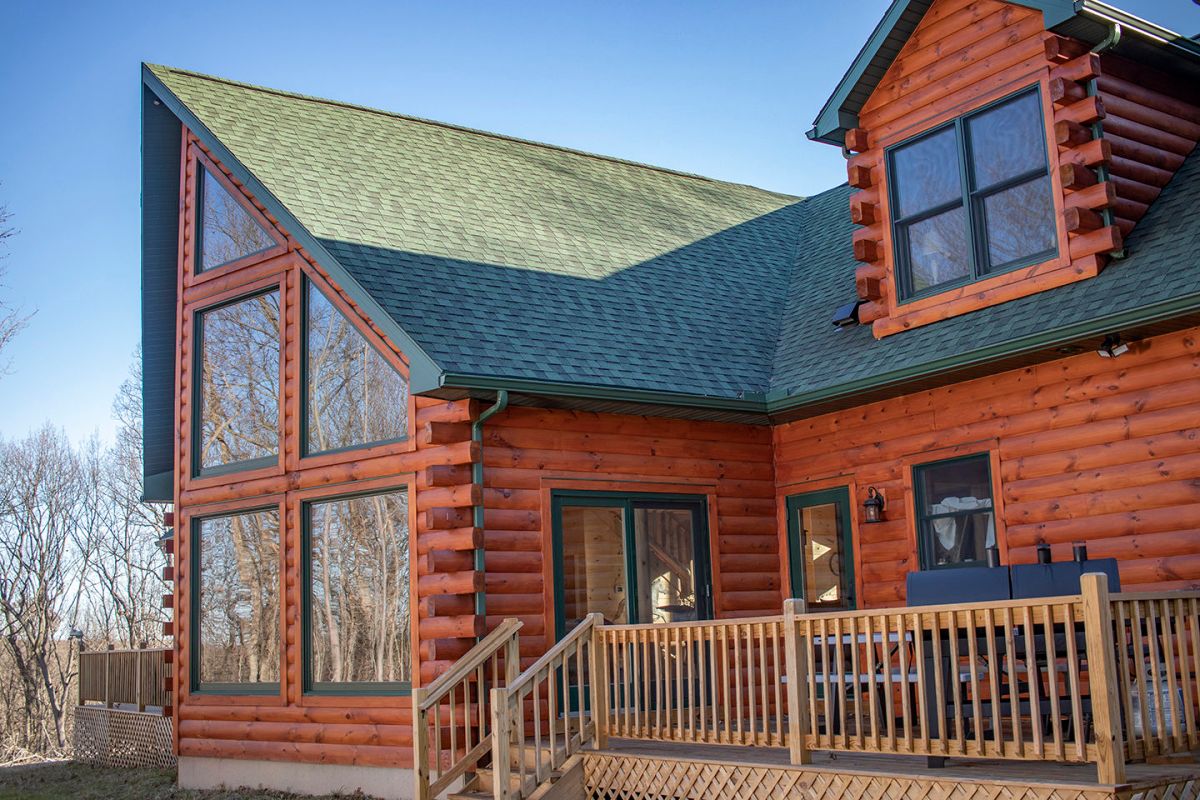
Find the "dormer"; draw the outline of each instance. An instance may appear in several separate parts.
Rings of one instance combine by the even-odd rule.
[[[1124,240],[1200,138],[1200,44],[1093,1],[896,0],[814,123],[809,138],[841,146],[847,159],[854,236],[859,322],[870,323],[879,338],[1092,277],[1122,255]]]

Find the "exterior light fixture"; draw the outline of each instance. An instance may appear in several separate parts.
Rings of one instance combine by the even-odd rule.
[[[1115,333],[1106,335],[1100,347],[1097,351],[1098,355],[1105,358],[1115,358],[1120,356],[1127,352],[1129,348],[1127,344],[1123,343],[1119,334]]]
[[[877,523],[883,521],[883,510],[885,505],[883,497],[879,491],[874,487],[868,488],[868,497],[863,503],[865,518],[865,522],[870,523]]]
[[[839,330],[855,326],[859,324],[859,318],[858,311],[862,301],[852,301],[837,308],[833,316],[832,321],[833,326]]]
[[[173,551],[173,528],[165,528],[159,538],[155,542],[158,547],[166,554],[171,554]]]

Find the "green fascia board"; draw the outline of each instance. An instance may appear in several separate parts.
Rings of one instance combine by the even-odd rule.
[[[232,153],[151,70],[150,65],[142,63],[142,82],[202,141],[250,192],[260,202],[275,216],[299,243],[383,332],[397,345],[408,359],[410,390],[417,395],[439,387],[442,369],[301,223]]]
[[[609,401],[752,413],[766,413],[765,398],[761,393],[747,393],[741,397],[717,397],[665,391],[632,389],[594,384],[571,383],[452,373],[443,373],[441,388],[471,391],[493,391],[504,389],[514,393],[565,398]]]
[[[171,503],[174,499],[174,490],[173,471],[167,471],[144,476],[143,481],[143,491],[141,499],[144,502],[152,502]]]
[[[809,139],[839,146],[843,145],[846,131],[857,126],[861,104],[850,102],[851,95],[874,89],[874,81],[867,78],[866,72],[873,68],[879,75],[884,72],[898,53],[902,44],[915,29],[931,4],[931,0],[894,0],[815,119],[812,128],[806,134]],[[1021,0],[1015,3],[1042,12],[1046,29],[1052,28],[1075,16],[1084,4],[1084,0]],[[896,34],[902,37],[901,44],[896,44]]]

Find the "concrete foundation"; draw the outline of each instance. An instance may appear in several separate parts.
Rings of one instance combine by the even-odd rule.
[[[242,788],[265,789],[312,795],[361,792],[370,797],[386,800],[413,800],[413,771],[406,768],[343,766],[277,761],[230,759],[182,756],[178,760],[178,785],[186,789],[229,789]]]

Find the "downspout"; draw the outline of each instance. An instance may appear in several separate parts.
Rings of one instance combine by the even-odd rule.
[[[1120,42],[1122,34],[1122,26],[1118,23],[1113,23],[1109,33],[1104,40],[1095,46],[1090,52],[1097,55],[1101,55],[1114,47]],[[1107,163],[1102,162],[1096,166],[1097,181],[1104,182],[1110,179],[1109,169]],[[1093,139],[1098,140],[1103,139],[1103,123],[1101,119],[1097,119],[1090,126]],[[1094,76],[1086,82],[1086,92],[1088,97],[1095,97],[1098,93],[1098,78]],[[1101,210],[1101,216],[1106,226],[1112,226],[1115,221],[1112,208],[1107,207]],[[1108,253],[1113,259],[1121,259],[1126,256],[1124,248]]]
[[[472,483],[477,488],[478,500],[473,507],[473,526],[482,533],[485,527],[484,490],[484,469],[482,449],[484,423],[493,416],[504,410],[508,404],[509,395],[506,389],[497,390],[495,403],[483,411],[472,424],[471,431],[472,441],[480,444],[479,459],[472,464]],[[474,569],[481,573],[485,572],[485,546],[482,541],[474,550]],[[486,589],[481,589],[475,593],[475,615],[486,618]]]

